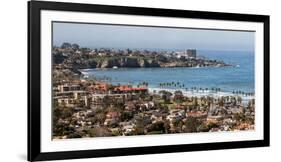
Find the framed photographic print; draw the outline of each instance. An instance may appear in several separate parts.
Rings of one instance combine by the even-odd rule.
[[[269,16],[180,10],[69,3],[30,1],[28,5],[28,62],[28,160],[32,161],[132,155],[222,149],[269,146]]]

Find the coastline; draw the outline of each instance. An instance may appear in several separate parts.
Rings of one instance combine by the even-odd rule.
[[[205,132],[213,132],[247,130],[255,130],[255,98],[254,57],[247,55],[242,52],[224,52],[218,55],[214,53],[204,53],[201,58],[194,49],[187,49],[180,51],[154,51],[126,49],[122,50],[100,48],[96,49],[80,48],[78,44],[63,43],[61,47],[53,47],[52,52],[53,67],[52,76],[52,124],[52,137],[63,139],[99,137],[145,135]]]
[[[159,94],[159,91],[167,91],[172,93],[173,95],[175,91],[181,91],[184,96],[189,97],[205,97],[209,96],[210,97],[217,98],[229,96],[236,97],[241,97],[243,102],[247,102],[250,100],[255,99],[255,96],[253,95],[234,94],[230,92],[221,91],[215,92],[217,91],[205,90],[188,90],[181,88],[164,88],[154,87],[148,86],[148,92],[154,94]],[[88,71],[94,70],[92,69],[79,69],[80,72],[84,75],[88,77],[89,76]],[[191,66],[190,68],[192,68]],[[193,68],[195,68],[194,66]],[[201,66],[200,68],[202,68]]]
[[[255,96],[253,95],[249,96],[243,95],[235,94],[228,92],[220,92],[202,91],[189,91],[191,90],[186,91],[185,89],[172,89],[162,88],[148,87],[148,91],[151,93],[158,93],[163,90],[166,91],[173,93],[180,90],[184,96],[189,97],[205,97],[207,96],[217,98],[226,96],[241,97],[242,99],[242,101],[248,101],[252,99],[255,99]]]

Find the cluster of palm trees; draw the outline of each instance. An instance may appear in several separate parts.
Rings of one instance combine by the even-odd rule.
[[[165,82],[163,83],[159,83],[159,87],[164,89],[165,88],[176,88],[183,89],[187,91],[189,91],[189,90],[193,92],[209,92],[209,91],[217,93],[217,92],[221,92],[221,88],[216,87],[208,88],[197,87],[193,86],[194,87],[189,87],[189,88],[184,85],[186,84],[182,84],[179,82]],[[250,96],[254,96],[254,93],[247,93],[243,91],[239,90],[235,91],[233,91],[232,94],[237,95]]]
[[[250,96],[254,96],[254,93],[247,93],[243,91],[237,90],[239,91],[233,91],[232,94],[237,95]]]
[[[137,87],[148,87],[149,83],[144,81],[145,82],[142,82],[138,84],[137,83]]]
[[[170,87],[179,88],[184,88],[185,86],[185,84],[181,84],[180,82],[166,82],[162,83],[159,83],[159,87],[162,88],[172,88]]]
[[[193,86],[195,87],[191,87],[189,88],[184,85],[186,84],[182,84],[179,82],[166,82],[162,83],[159,83],[159,87],[162,88],[176,88],[183,89],[187,91],[191,90],[190,91],[202,92],[206,92],[210,91],[215,92],[220,92],[221,90],[221,88],[211,87],[213,88],[207,88],[197,87]]]
[[[202,92],[207,92],[211,91],[212,92],[216,92],[216,93],[221,91],[221,88],[214,87],[210,88],[195,87],[191,87],[191,89],[190,87],[191,91]]]

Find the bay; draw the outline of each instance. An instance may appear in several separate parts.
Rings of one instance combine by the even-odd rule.
[[[216,88],[220,88],[222,92],[242,91],[248,93],[254,93],[255,82],[254,78],[254,52],[244,51],[215,51],[199,50],[197,52],[199,56],[204,57],[208,59],[212,59],[221,60],[229,64],[234,65],[227,67],[202,67],[198,68],[192,67],[159,68],[129,68],[107,69],[92,69],[82,70],[83,73],[88,75],[89,79],[94,78],[110,78],[109,82],[113,84],[128,84],[137,85],[143,82],[147,82],[149,87],[154,88],[158,88],[160,83],[169,83],[173,82],[175,83],[179,82],[180,85],[184,85],[185,88],[197,87],[198,88],[209,88],[207,89]],[[171,88],[177,88],[175,87],[168,87]]]

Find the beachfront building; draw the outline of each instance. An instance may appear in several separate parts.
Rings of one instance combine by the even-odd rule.
[[[86,91],[73,91],[71,92],[61,92],[54,94],[57,95],[52,98],[54,98],[54,102],[59,103],[57,104],[62,105],[66,107],[73,107],[78,105],[83,106],[89,106],[89,98]]]
[[[87,86],[86,90],[92,93],[104,94],[105,93],[111,92],[109,89],[109,85],[105,83],[101,82],[94,82],[96,83],[88,86]]]
[[[118,86],[113,89],[113,92],[116,93],[147,93],[148,91],[148,89],[147,88],[139,87],[140,88],[136,87],[132,87],[127,85],[121,85],[123,86]]]
[[[65,92],[78,91],[82,90],[82,87],[80,85],[76,84],[61,84],[63,85],[58,85],[57,87],[58,91],[62,93]]]
[[[63,84],[59,85],[55,88],[56,90],[53,95],[54,95],[53,100],[54,98],[54,103],[56,103],[62,106],[69,107],[81,106],[85,106],[85,107],[89,106],[89,101],[88,92],[84,90],[83,89],[79,84],[73,84],[65,83],[67,84]]]

